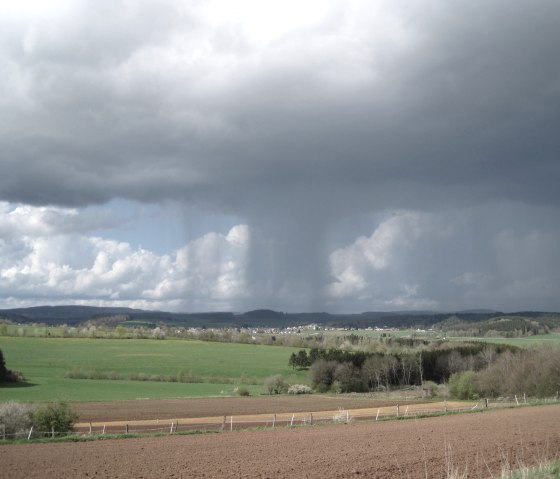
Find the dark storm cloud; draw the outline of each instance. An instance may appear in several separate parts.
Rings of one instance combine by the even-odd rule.
[[[255,34],[244,22],[215,21],[202,3],[160,3],[82,2],[65,13],[44,19],[0,20],[0,65],[0,199],[39,205],[83,206],[122,197],[151,203],[169,198],[242,217],[257,229],[276,253],[266,260],[264,246],[255,249],[250,264],[255,278],[269,275],[270,291],[282,291],[289,282],[307,297],[319,295],[327,275],[324,259],[328,226],[346,216],[392,209],[440,211],[497,202],[538,204],[557,209],[560,141],[560,62],[556,51],[560,40],[560,3],[553,1],[523,2],[492,1],[457,4],[435,1],[410,6],[408,2],[336,3],[315,23],[268,37]]]
[[[221,51],[216,32],[187,15],[181,17],[170,6],[128,11],[125,7],[91,5],[76,9],[69,31],[42,24],[22,24],[8,35],[2,55],[8,71],[3,90],[22,89],[21,95],[3,102],[1,196],[12,201],[81,205],[121,196],[150,201],[167,197],[195,196],[230,203],[240,190],[249,199],[236,207],[250,209],[256,198],[274,208],[288,188],[306,202],[314,197],[332,207],[348,201],[350,210],[369,198],[378,206],[399,201],[404,208],[421,199],[437,201],[451,190],[463,200],[473,190],[478,198],[520,196],[528,200],[558,201],[556,193],[542,195],[557,174],[560,64],[555,58],[560,8],[556,2],[523,3],[496,2],[451,6],[433,3],[423,11],[402,7],[388,8],[401,19],[405,46],[396,39],[361,31],[351,43],[344,38],[343,22],[309,32],[312,40],[340,47],[333,52],[306,46],[307,37],[294,34],[265,46],[247,44],[248,51]],[[305,186],[309,184],[319,186],[308,196]],[[200,59],[192,58],[196,49],[205,49]],[[376,47],[381,39],[389,44]]]

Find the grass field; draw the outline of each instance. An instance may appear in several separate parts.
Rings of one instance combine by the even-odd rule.
[[[525,347],[540,344],[560,343],[560,333],[550,333],[550,334],[530,336],[518,338],[487,337],[447,337],[448,340],[457,341],[477,341],[494,343],[499,344],[509,344],[521,347]]]
[[[232,393],[236,385],[243,384],[254,394],[263,391],[263,386],[244,384],[250,382],[262,383],[266,377],[275,374],[282,374],[291,382],[306,382],[307,372],[293,371],[288,365],[289,355],[298,349],[283,347],[177,340],[140,340],[1,337],[0,344],[8,368],[21,371],[32,385],[15,387],[1,387],[0,392],[0,401],[12,399],[32,401],[66,400],[70,401],[209,396]],[[124,377],[136,374],[167,376],[183,371],[188,372],[203,382],[191,384],[147,381],[71,379],[64,378],[65,373],[76,368],[85,371],[114,372]]]
[[[395,330],[387,331],[365,330],[361,330],[343,331],[339,330],[329,331],[321,331],[320,333],[310,330],[303,330],[300,334],[305,335],[320,334],[326,336],[335,336],[342,337],[351,335],[362,336],[370,338],[380,338],[384,334],[393,338],[408,338],[423,339],[432,341],[444,338],[451,341],[477,341],[494,343],[499,344],[509,344],[522,347],[529,346],[536,344],[547,344],[552,342],[556,342],[560,344],[560,333],[554,333],[516,338],[492,337],[460,337],[446,336],[444,333],[431,331],[420,331],[415,329]]]

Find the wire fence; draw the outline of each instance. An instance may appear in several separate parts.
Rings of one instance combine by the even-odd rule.
[[[363,409],[341,409],[335,411],[245,415],[234,416],[230,415],[207,418],[198,418],[137,421],[79,424],[71,432],[41,431],[32,428],[8,432],[5,426],[0,423],[0,441],[41,438],[54,438],[68,436],[82,437],[87,436],[105,436],[133,434],[143,435],[166,434],[185,434],[191,432],[228,432],[246,429],[267,429],[309,426],[323,424],[350,423],[358,421],[377,421],[401,418],[448,414],[480,410],[559,402],[557,398],[530,401],[524,396],[516,396],[512,399],[493,401],[484,399],[477,402],[465,403],[452,402],[395,404],[395,406]]]

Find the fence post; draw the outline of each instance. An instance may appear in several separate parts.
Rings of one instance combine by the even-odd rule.
[[[125,429],[125,433],[128,434],[129,432],[129,426],[127,422]]]
[[[517,397],[518,396],[514,395],[517,407],[518,405],[519,407],[519,402]]]
[[[409,407],[407,404],[405,412],[405,416],[408,416],[408,411]]]
[[[401,416],[400,415],[400,407],[398,403],[397,404],[397,417]]]
[[[313,415],[314,414],[310,413],[310,425],[313,425]]]
[[[230,431],[233,431],[233,416],[230,416]]]
[[[524,393],[524,404],[528,403],[527,402],[526,397],[526,393]]]
[[[275,426],[276,418],[276,414],[274,414],[273,418],[272,427],[274,430]]]
[[[54,426],[52,426],[51,429],[51,437],[54,438],[55,436]]]
[[[28,439],[29,441],[32,435],[33,429],[33,425],[30,429],[28,436],[27,440]]]
[[[376,415],[376,419],[375,420],[377,421],[379,416],[380,410],[380,409],[379,407]]]
[[[294,420],[295,414],[293,414],[292,417],[290,425],[290,427],[293,426],[293,422]]]
[[[488,408],[488,398],[485,398],[485,408]]]
[[[102,434],[105,435],[106,426],[104,423],[103,428]]]
[[[92,424],[90,421],[89,426],[89,435],[92,435]]]
[[[226,417],[224,414],[221,430],[221,432],[224,432],[226,423]]]
[[[444,403],[444,408],[446,414],[448,411],[448,407],[447,400],[445,400]]]
[[[170,434],[174,433],[173,432],[174,422],[172,421],[170,428]]]

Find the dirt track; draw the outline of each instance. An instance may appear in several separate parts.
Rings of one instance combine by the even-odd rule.
[[[470,478],[486,478],[499,471],[507,463],[514,466],[531,464],[552,457],[558,457],[560,450],[560,405],[503,410],[414,420],[358,423],[346,425],[238,432],[195,436],[179,436],[73,443],[0,446],[0,476],[17,479],[51,477],[64,478],[87,477],[116,478],[202,478],[215,477],[326,478],[360,477],[377,478],[444,478],[448,469],[468,470]]]
[[[352,409],[389,406],[395,405],[397,401],[372,399],[361,396],[342,395],[336,396],[303,395],[299,396],[269,396],[177,399],[157,400],[94,402],[74,403],[73,407],[79,415],[80,422],[123,421],[158,419],[193,418],[210,416],[285,413],[305,411],[318,411],[335,410],[339,408]],[[416,402],[400,400],[400,404],[405,405]]]

